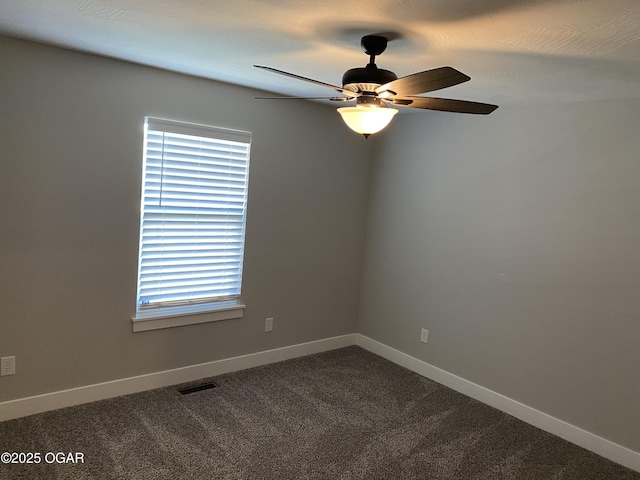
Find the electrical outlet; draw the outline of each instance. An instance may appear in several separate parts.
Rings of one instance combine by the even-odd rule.
[[[271,332],[273,329],[273,317],[270,317],[265,319],[265,332]]]
[[[0,360],[0,376],[6,376],[15,374],[15,362],[16,364],[15,356],[10,356],[8,357],[2,357]]]
[[[428,341],[428,337],[429,331],[425,329],[422,329],[421,332],[420,341],[424,343],[427,343]]]

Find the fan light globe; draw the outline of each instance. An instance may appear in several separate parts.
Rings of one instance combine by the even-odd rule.
[[[381,108],[366,106],[357,106],[353,107],[343,107],[337,109],[342,118],[349,128],[358,133],[367,136],[378,132],[385,128],[391,121],[394,115],[398,113],[398,110],[391,108]]]

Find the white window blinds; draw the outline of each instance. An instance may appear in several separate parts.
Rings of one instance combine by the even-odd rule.
[[[225,301],[239,298],[241,289],[251,133],[182,123],[147,117],[145,127],[143,181],[138,292],[138,311],[144,309]]]

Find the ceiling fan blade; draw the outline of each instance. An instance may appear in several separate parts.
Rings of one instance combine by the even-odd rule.
[[[341,102],[354,100],[353,98],[345,97],[305,97],[283,96],[279,96],[277,97],[255,97],[255,99],[296,99],[301,100],[299,99],[312,100],[324,100],[337,101]]]
[[[488,104],[462,100],[447,99],[439,98],[417,97],[412,97],[408,98],[399,98],[384,101],[397,105],[403,105],[412,108],[416,108],[441,111],[484,115],[489,114],[499,107],[496,105]]]
[[[470,77],[449,66],[434,69],[413,74],[399,78],[381,86],[376,89],[376,93],[383,94],[388,91],[394,93],[399,96],[403,96],[429,92],[453,86],[470,80]]]
[[[360,95],[353,91],[340,87],[305,77],[266,66],[254,65],[254,67],[266,70],[275,73],[311,83],[322,86],[330,88],[342,93],[350,97],[356,97]]]

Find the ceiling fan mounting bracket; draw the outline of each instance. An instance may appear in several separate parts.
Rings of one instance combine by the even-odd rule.
[[[387,38],[377,35],[367,35],[361,38],[361,46],[363,50],[367,55],[374,56],[378,56],[386,50],[388,41]]]

